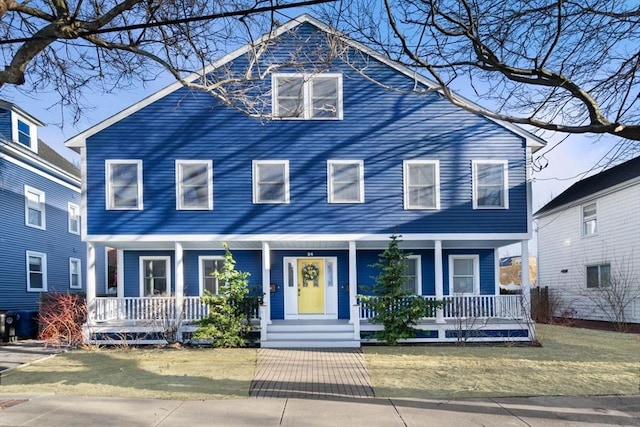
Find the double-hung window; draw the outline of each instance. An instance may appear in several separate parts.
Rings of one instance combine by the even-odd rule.
[[[200,281],[199,285],[200,291],[200,295],[203,295],[205,290],[212,294],[219,294],[219,279],[213,274],[216,272],[221,272],[224,262],[224,258],[219,256],[199,256],[199,273]]]
[[[478,295],[480,290],[479,273],[479,257],[476,255],[449,255],[449,269],[450,289],[452,294],[473,295]]]
[[[170,257],[166,256],[149,256],[140,258],[140,294],[146,296],[154,296],[169,295],[171,292],[171,280]]]
[[[505,160],[475,160],[472,162],[473,174],[473,209],[508,209],[508,162]]]
[[[592,203],[582,206],[582,236],[589,236],[597,234],[597,207],[596,203]]]
[[[342,76],[338,74],[322,73],[320,74],[273,74],[272,78],[273,96],[273,116],[281,118],[308,120],[330,120],[342,119]]]
[[[81,260],[76,258],[69,258],[69,278],[70,282],[69,287],[72,289],[81,289],[82,287],[81,262]]]
[[[360,160],[330,160],[327,162],[328,170],[328,203],[364,203],[364,163]]]
[[[260,204],[272,204],[289,203],[289,162],[286,160],[253,160],[253,203]]]
[[[596,288],[611,287],[611,267],[609,263],[605,264],[586,266],[586,288]]]
[[[31,128],[29,124],[17,118],[17,138],[18,142],[28,147],[31,147],[31,140],[32,142],[31,133]]]
[[[46,254],[38,252],[28,251],[27,250],[26,255],[27,283],[27,292],[47,292],[47,258]]]
[[[142,197],[143,191],[142,160],[106,160],[105,171],[106,169],[106,201],[107,209],[112,210],[143,210],[143,201]]]
[[[80,211],[78,205],[68,202],[68,232],[74,234],[80,234]]]
[[[440,209],[440,194],[439,161],[435,160],[431,161],[425,160],[406,160],[404,163],[404,203],[405,209]]]
[[[24,186],[25,202],[25,224],[30,227],[46,230],[45,213],[45,193],[42,191],[26,185]]]
[[[176,160],[176,210],[213,210],[213,191],[212,193],[213,182],[212,161],[188,160]]]
[[[421,257],[418,255],[409,255],[404,261],[406,269],[404,277],[403,290],[410,292],[417,295],[421,295],[422,286],[421,279]]]

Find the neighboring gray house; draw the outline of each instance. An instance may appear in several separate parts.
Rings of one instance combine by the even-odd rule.
[[[582,180],[576,183],[535,213],[538,230],[538,282],[540,286],[548,286],[559,307],[555,315],[589,320],[640,323],[640,156]]]

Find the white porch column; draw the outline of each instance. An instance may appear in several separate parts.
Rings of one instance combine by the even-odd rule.
[[[528,240],[523,240],[521,243],[521,283],[522,301],[525,319],[527,323],[530,337],[532,342],[536,340],[535,325],[531,320],[531,298],[530,285],[529,262]]]
[[[93,323],[93,315],[95,312],[96,284],[96,262],[95,247],[93,243],[87,241],[87,249],[86,260],[87,264],[86,277],[86,289],[87,311],[87,323]]]
[[[434,265],[435,275],[435,291],[437,301],[442,301],[444,295],[443,274],[443,270],[442,241],[437,239],[434,243],[434,259],[435,267]],[[444,317],[444,313],[442,308],[438,308],[436,311],[436,323],[446,323]]]
[[[124,251],[121,249],[117,249],[117,263],[116,272],[117,298],[124,298]]]
[[[175,320],[179,323],[182,319],[184,306],[184,266],[183,259],[184,255],[183,246],[180,242],[175,242],[174,254],[175,268],[175,300],[176,310],[175,314],[176,318]]]
[[[267,308],[261,311],[266,317],[265,321],[269,324],[271,323],[271,315],[270,292],[270,288],[271,278],[270,273],[271,269],[270,252],[270,246],[268,242],[262,242],[262,277],[263,299],[263,305]],[[262,325],[262,319],[261,322]]]
[[[349,302],[350,306],[353,306],[357,304],[357,260],[356,241],[350,241],[349,245]]]

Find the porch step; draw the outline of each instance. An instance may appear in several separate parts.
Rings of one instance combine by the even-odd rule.
[[[360,348],[360,340],[354,339],[353,325],[349,324],[347,320],[287,320],[285,321],[273,321],[273,323],[267,326],[267,339],[261,342],[261,347],[266,348]]]

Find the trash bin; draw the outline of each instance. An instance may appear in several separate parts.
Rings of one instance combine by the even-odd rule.
[[[37,334],[37,324],[34,325],[34,318],[33,311],[15,311],[14,313],[19,316],[15,329],[16,336],[20,339],[30,339],[34,338]],[[36,316],[38,312],[35,312]],[[34,330],[36,331],[34,334]]]
[[[5,342],[11,342],[17,340],[16,331],[16,325],[19,318],[18,314],[12,313],[0,313],[0,341]]]

